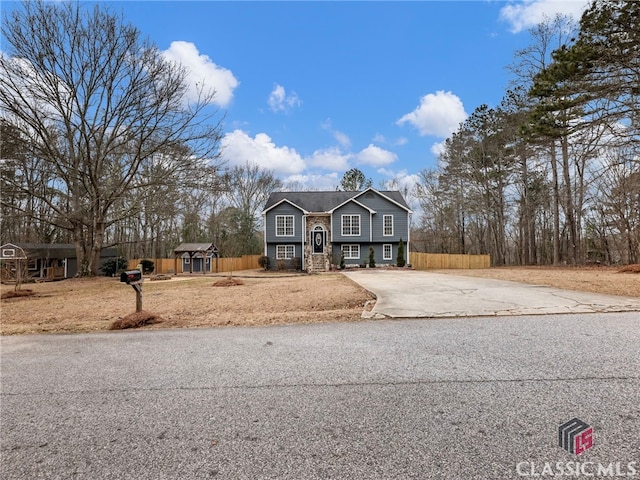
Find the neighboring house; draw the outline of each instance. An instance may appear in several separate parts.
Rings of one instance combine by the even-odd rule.
[[[302,269],[311,272],[330,270],[331,265],[339,265],[342,252],[346,266],[369,264],[369,246],[374,248],[376,265],[395,265],[400,238],[404,243],[405,261],[409,250],[409,224],[411,211],[401,193],[397,191],[380,191],[370,188],[361,192],[328,191],[294,192],[276,192],[271,194],[264,208],[264,250],[272,268],[276,267],[279,261],[285,261],[288,267],[294,266],[298,258]]]
[[[176,264],[173,272],[177,273],[177,259],[181,258],[181,273],[210,273],[214,271],[212,258],[218,258],[218,248],[212,243],[183,243],[174,250],[174,257]]]
[[[74,277],[78,272],[78,263],[74,244],[52,244],[20,243],[17,246],[23,249],[28,259],[28,274],[30,278],[38,280],[56,280]],[[115,248],[104,248],[101,252],[99,268],[107,260],[117,258],[117,253]]]

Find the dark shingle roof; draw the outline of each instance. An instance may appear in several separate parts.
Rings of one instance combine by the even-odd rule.
[[[275,192],[271,194],[263,210],[267,210],[285,199],[291,202],[309,212],[327,212],[350,199],[364,193],[359,191],[310,191],[302,192]],[[408,210],[409,208],[400,191],[379,191],[379,193],[398,203]]]
[[[174,249],[174,254],[184,253],[205,252],[213,251],[217,251],[216,246],[212,243],[183,243]]]

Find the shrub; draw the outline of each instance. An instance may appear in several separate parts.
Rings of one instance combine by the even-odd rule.
[[[258,262],[259,266],[263,268],[264,270],[268,270],[270,266],[270,257],[266,256],[261,256],[260,258],[259,256]]]
[[[374,248],[375,247],[371,246],[369,248],[369,267],[371,268],[375,268],[376,265],[375,260],[375,253]]]
[[[339,265],[341,270],[344,270],[345,268],[345,264],[344,251],[342,251],[341,254],[340,261]]]
[[[140,263],[142,266],[142,273],[145,274],[149,274],[153,272],[154,270],[154,262],[150,260],[146,259],[142,259]]]
[[[292,260],[292,264],[293,268],[297,271],[300,271],[301,269],[302,262],[300,257],[293,257]]]
[[[404,252],[404,244],[402,239],[400,238],[398,246],[397,255],[397,266],[400,267],[404,267],[406,263],[405,261]]]
[[[283,259],[278,259],[277,262],[277,268],[280,272],[281,271],[286,269],[286,261]]]
[[[127,261],[122,258],[117,258],[115,259],[109,259],[104,261],[100,269],[105,276],[113,276],[122,271],[126,270],[128,265]]]

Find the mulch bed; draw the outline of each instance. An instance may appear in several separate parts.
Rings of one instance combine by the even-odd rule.
[[[228,277],[217,281],[212,285],[218,287],[222,287],[237,286],[244,285],[244,282],[240,279],[238,278]]]
[[[119,330],[133,328],[137,328],[148,325],[160,323],[164,320],[159,316],[149,312],[141,311],[126,316],[112,323],[109,328],[111,330]]]
[[[19,290],[13,290],[5,292],[0,296],[0,298],[4,300],[5,299],[20,298],[27,297],[31,296],[35,294],[33,290],[27,289],[21,289]]]
[[[640,275],[640,264],[630,264],[632,265],[627,265],[623,267],[622,267],[617,271],[620,273],[639,273]]]

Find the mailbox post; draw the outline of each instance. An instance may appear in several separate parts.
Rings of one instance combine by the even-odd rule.
[[[142,285],[143,279],[141,270],[131,270],[122,272],[120,278],[120,282],[125,283],[132,286],[132,287],[136,292],[136,312],[142,312]]]

